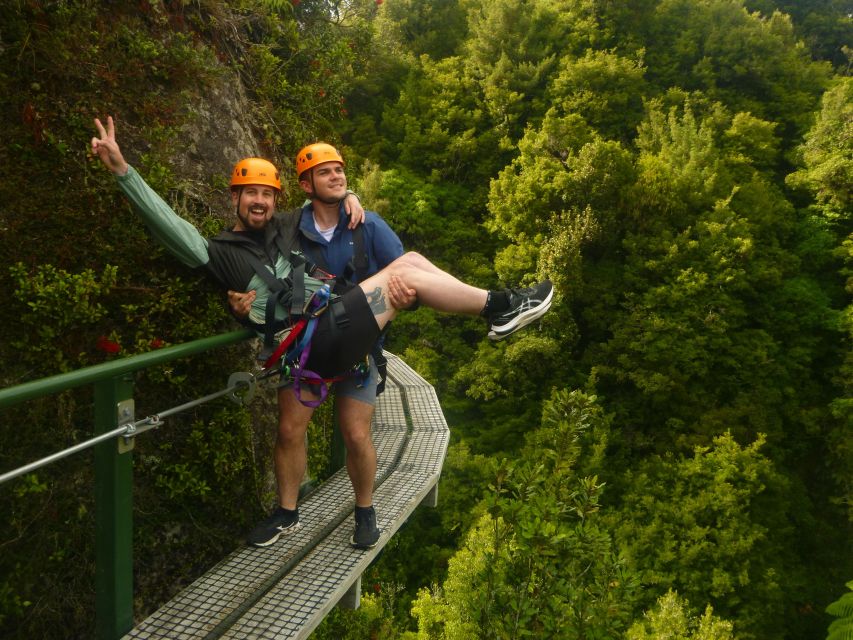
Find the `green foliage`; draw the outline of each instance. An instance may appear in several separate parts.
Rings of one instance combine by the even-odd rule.
[[[841,1],[773,2],[766,0],[640,0],[624,3],[583,0],[386,0],[264,0],[120,3],[72,0],[0,3],[0,111],[4,122],[0,158],[14,179],[0,181],[0,282],[14,295],[0,314],[0,354],[9,383],[131,354],[230,328],[214,287],[155,248],[86,147],[94,115],[117,114],[127,157],[173,206],[208,235],[222,227],[214,196],[226,183],[185,171],[199,161],[227,168],[230,150],[196,146],[186,132],[220,117],[198,107],[225,88],[248,98],[249,109],[216,122],[226,132],[230,117],[254,127],[258,139],[234,143],[278,160],[288,177],[293,150],[314,139],[345,141],[350,181],[399,232],[405,243],[475,285],[520,285],[546,275],[557,285],[553,311],[523,334],[497,345],[484,340],[482,321],[418,311],[396,319],[389,346],[435,384],[454,434],[440,509],[416,514],[371,573],[363,611],[336,615],[329,635],[400,637],[416,623],[407,613],[416,590],[441,584],[415,602],[421,636],[476,637],[505,630],[542,636],[613,637],[626,633],[683,637],[728,637],[727,624],[700,612],[708,600],[744,634],[816,639],[827,627],[817,614],[851,567],[835,550],[848,541],[853,451],[851,266],[849,102],[849,12]],[[268,506],[273,413],[251,426],[242,410],[203,409],[138,442],[137,615],[144,615],[232,546]],[[92,618],[90,470],[83,459],[23,480],[0,498],[10,531],[0,563],[0,634],[16,637],[88,636]],[[89,396],[78,391],[8,412],[0,423],[4,469],[90,434]],[[137,378],[137,406],[161,408],[163,398],[186,400],[225,384],[218,372],[246,368],[243,349],[146,372]],[[571,427],[532,431],[553,388],[596,389],[546,406],[574,424],[578,407],[599,407],[591,423],[614,426],[611,433],[573,439]],[[643,574],[660,577],[643,622],[613,533],[649,548]],[[329,417],[320,413],[311,429],[311,474],[321,476]],[[487,504],[476,506],[495,467],[494,452],[512,456]],[[767,433],[762,453],[732,444],[752,442]],[[685,553],[667,552],[677,535]],[[702,542],[706,539],[725,539],[717,551]],[[670,585],[686,598],[662,597]],[[726,431],[733,439],[707,448]]]
[[[849,348],[853,340],[853,304],[848,304],[839,318],[840,329],[845,333],[842,343],[844,356],[838,374],[838,382],[842,393],[831,402],[831,411],[838,424],[828,434],[828,448],[833,459],[837,461],[832,475],[840,488],[833,500],[847,506],[848,522],[853,522],[853,351]],[[839,252],[845,256],[843,274],[847,276],[846,285],[847,294],[853,294],[853,233],[843,243]]]
[[[828,631],[827,640],[849,640],[853,635],[853,593],[849,592],[844,594],[837,600],[827,606],[826,611],[831,615],[837,618],[830,625]],[[853,592],[853,580],[845,585]]]
[[[635,60],[623,57],[614,52],[587,50],[582,58],[574,59],[567,56],[561,60],[561,69],[555,78],[550,90],[555,97],[555,101],[565,114],[579,114],[598,133],[608,139],[628,140],[634,137],[636,128],[644,115],[643,98],[650,92],[644,77],[645,70],[641,59]]]
[[[617,526],[619,545],[628,555],[631,567],[639,572],[647,586],[646,600],[673,588],[691,603],[704,602],[708,597],[715,610],[735,624],[739,638],[781,636],[785,625],[783,588],[793,580],[789,565],[790,528],[787,522],[786,504],[787,482],[760,451],[764,439],[742,448],[730,434],[715,439],[713,447],[697,447],[692,458],[667,456],[651,458],[627,477],[623,504],[617,517],[622,524]]]
[[[81,357],[86,349],[92,349],[95,345],[85,345],[85,327],[91,327],[104,317],[107,311],[102,303],[116,284],[118,267],[107,265],[99,278],[90,268],[78,274],[71,274],[50,264],[39,265],[34,273],[28,273],[24,264],[19,262],[9,269],[14,286],[12,293],[13,304],[18,308],[17,336],[10,345],[21,350],[22,361],[30,366],[49,363],[57,371],[66,371],[84,361]]]
[[[386,5],[380,15],[380,30],[384,38],[391,38],[398,43],[399,51],[415,56],[426,55],[434,59],[439,59],[456,54],[467,31],[467,24],[464,3],[459,0],[434,0],[430,2],[424,2],[420,0],[397,0]]]
[[[336,607],[311,637],[319,640],[361,640],[367,638],[379,638],[390,640],[403,637],[394,626],[391,614],[394,608],[394,598],[397,592],[393,585],[374,583],[369,587],[372,592],[362,595],[359,608],[355,610],[343,610]]]
[[[818,280],[803,272],[791,240],[798,229],[794,211],[775,186],[766,179],[760,165],[767,156],[769,127],[760,122],[733,118],[717,105],[699,119],[689,107],[684,113],[652,111],[640,131],[634,226],[622,241],[627,261],[618,286],[623,291],[622,312],[610,309],[612,337],[601,352],[591,351],[604,393],[610,397],[610,381],[615,377],[621,408],[632,413],[631,404],[645,415],[639,420],[655,430],[659,425],[652,415],[664,411],[669,418],[667,432],[653,438],[665,449],[675,443],[708,442],[710,437],[729,428],[749,439],[765,431],[775,442],[790,411],[778,411],[792,397],[783,389],[799,389],[805,398],[824,393],[808,384],[808,371],[819,354],[816,341],[821,334],[832,335],[834,320],[830,299]],[[642,399],[623,396],[628,381],[637,387]]]
[[[821,265],[823,273],[839,271],[846,294],[843,298],[844,307],[838,318],[838,327],[842,335],[838,350],[842,359],[836,378],[840,393],[830,404],[834,421],[827,438],[828,453],[836,462],[832,475],[839,488],[832,492],[832,501],[846,506],[849,521],[853,521],[853,419],[853,404],[850,400],[853,383],[853,357],[850,346],[853,335],[853,308],[850,304],[850,295],[853,291],[853,227],[850,206],[850,185],[853,180],[853,142],[850,99],[853,86],[849,78],[841,78],[834,87],[824,94],[821,108],[814,125],[805,136],[805,142],[798,148],[802,167],[786,178],[789,184],[806,190],[815,201],[808,209],[809,217],[828,239],[833,249],[823,250],[838,259],[825,262]]]
[[[507,281],[516,281],[522,273],[529,273],[536,265],[538,257],[534,250],[544,242],[561,242],[552,238],[554,229],[564,229],[567,223],[579,229],[570,252],[578,255],[585,244],[601,239],[606,243],[614,230],[613,217],[628,196],[627,189],[634,179],[630,156],[617,142],[606,141],[591,132],[586,124],[576,114],[561,118],[553,111],[549,111],[540,129],[530,129],[519,145],[520,155],[492,181],[489,202],[494,218],[488,222],[490,230],[498,232],[513,242],[505,251],[509,256],[498,255],[497,264],[508,268],[498,272]],[[577,280],[577,261],[568,256],[565,263],[554,264],[548,275],[568,283]],[[521,251],[532,252],[526,259],[519,259]]]
[[[685,603],[675,592],[669,591],[659,598],[653,609],[645,613],[644,620],[634,623],[628,631],[627,640],[655,640],[663,638],[674,640],[734,640],[735,636],[730,622],[716,618],[710,604],[699,618],[690,616]]]
[[[703,101],[696,107],[689,97],[683,104],[666,109],[660,101],[652,101],[647,118],[640,126],[637,142],[638,150],[639,182],[637,196],[641,211],[655,212],[650,221],[662,220],[681,227],[690,223],[688,217],[711,206],[715,200],[729,195],[734,183],[731,164],[725,156],[718,143],[732,118],[721,104],[708,104]],[[741,163],[739,152],[736,159]]]
[[[0,353],[7,385],[221,332],[227,325],[221,299],[199,273],[191,275],[155,249],[115,188],[113,179],[85,151],[93,132],[92,118],[110,113],[119,117],[121,142],[128,158],[169,201],[181,177],[173,170],[177,149],[185,150],[180,128],[193,121],[196,98],[219,79],[229,55],[214,43],[215,37],[234,31],[227,5],[147,2],[132,5],[78,0],[58,3],[3,3],[0,8],[3,30],[0,51],[0,112],[4,120],[0,158],[14,169],[15,179],[0,182],[4,207],[0,217],[0,255],[4,264],[0,281],[12,295],[0,318]],[[236,436],[240,417],[221,415],[207,431],[199,422],[191,448],[180,439],[180,427],[147,434],[138,443],[137,474],[145,479],[148,463],[163,470],[164,492],[151,477],[135,486],[136,600],[142,612],[150,611],[200,570],[222,556],[260,513],[260,483],[245,458],[256,453]],[[74,456],[44,471],[26,492],[4,491],[0,498],[8,527],[0,569],[0,634],[8,638],[90,637],[94,618],[91,457]],[[91,390],[83,389],[5,411],[0,427],[4,471],[92,437]],[[218,372],[245,368],[245,353],[241,348],[137,375],[135,398],[138,408],[164,409],[167,401],[194,398],[226,384]],[[203,228],[221,228],[222,221],[190,198],[188,205],[199,208],[190,217]],[[163,450],[152,454],[141,441],[160,440]],[[203,450],[205,464],[193,460]],[[177,417],[168,426],[185,424]]]
[[[297,149],[319,139],[336,140],[335,127],[348,116],[347,98],[352,78],[361,76],[370,53],[369,46],[377,4],[369,0],[353,2],[327,2],[323,0],[306,0],[299,2],[274,4],[262,12],[251,6],[246,8],[247,18],[254,23],[245,51],[250,63],[241,69],[258,99],[252,114],[263,146],[280,158],[278,164],[286,176],[293,176],[293,157]],[[294,189],[294,202],[301,201],[301,191]]]
[[[843,0],[747,0],[744,4],[751,11],[759,11],[768,16],[778,10],[790,15],[796,33],[806,44],[812,52],[813,58],[831,61],[841,75],[850,68],[849,51],[849,44],[853,39],[853,21],[849,12],[849,5]]]
[[[388,543],[384,552],[363,576],[362,608],[355,611],[334,610],[314,633],[320,638],[342,637],[357,640],[372,636],[387,638],[408,637],[404,630],[413,627],[410,613],[413,599],[420,588],[441,582],[446,577],[447,563],[463,537],[485,511],[480,503],[495,469],[495,460],[484,456],[472,454],[466,443],[452,443],[443,467],[438,509],[418,509]]]
[[[520,138],[528,124],[536,122],[548,108],[546,89],[556,72],[559,56],[583,51],[596,39],[597,29],[593,16],[593,3],[581,0],[565,0],[557,1],[530,0],[523,2],[480,2],[477,10],[469,13],[469,38],[464,48],[471,75],[476,78],[484,100],[484,105],[505,145],[511,145]]]
[[[388,109],[383,116],[382,131],[397,160],[405,166],[415,168],[434,182],[446,180],[470,185],[474,188],[483,188],[483,184],[507,156],[499,147],[500,137],[486,108],[477,81],[468,75],[466,60],[460,57],[452,57],[437,61],[422,58],[418,72],[410,74],[401,88],[399,99],[392,110]]]
[[[17,585],[21,575],[21,567],[18,563],[9,574],[5,576],[0,586],[0,625],[4,624],[9,617],[13,619],[22,617],[25,613],[27,608],[31,606],[32,602],[25,599],[17,592],[19,588]]]
[[[479,402],[473,424],[466,425],[465,433],[480,452],[512,454],[523,440],[524,435],[536,426],[541,410],[541,402],[564,376],[563,371],[566,366],[558,341],[548,335],[560,319],[555,315],[542,322],[542,332],[531,329],[514,341],[497,345],[481,343],[474,353],[475,357],[469,362],[460,364],[450,381],[452,389],[456,389]]]
[[[470,192],[459,185],[433,182],[425,180],[417,173],[401,168],[382,172],[374,170],[374,180],[379,183],[371,189],[365,190],[366,198],[396,232],[406,247],[416,247],[438,265],[446,266],[454,265],[465,273],[475,276],[482,271],[491,243],[483,239],[481,230],[478,226],[478,202]],[[486,284],[475,277],[473,283]]]
[[[438,337],[437,322],[423,312],[401,319],[403,356],[427,372],[441,390],[445,410],[476,451],[513,451],[551,386],[593,386],[620,427],[612,442],[621,465],[635,469],[650,452],[682,454],[730,430],[741,443],[767,433],[766,455],[791,477],[803,544],[789,550],[805,568],[833,562],[817,550],[833,546],[838,513],[823,508],[829,498],[844,502],[850,414],[845,374],[836,368],[849,349],[837,326],[846,300],[838,276],[842,232],[799,210],[816,194],[784,192],[784,173],[829,79],[828,66],[812,62],[797,38],[799,17],[825,6],[792,9],[793,22],[763,6],[764,16],[748,13],[741,2],[672,0],[624,3],[550,2],[505,3],[469,1],[466,38],[457,49],[415,63],[404,46],[391,55],[405,60],[410,73],[368,137],[388,179],[406,187],[384,192],[390,218],[398,201],[419,216],[394,221],[407,229],[406,245],[430,256],[438,250],[440,225],[430,216],[450,194],[443,187],[459,184],[473,193],[489,182],[486,225],[496,241],[494,271],[509,285],[548,275],[558,287],[554,307],[538,328],[505,344],[448,350],[453,359],[435,353],[451,336]],[[810,149],[838,149],[828,132],[843,132],[843,101],[826,95],[836,114]],[[786,595],[806,612],[821,589],[813,579],[807,596]],[[835,153],[833,165],[842,196],[844,155]],[[809,189],[818,183],[791,179],[790,184]],[[471,198],[471,221],[477,221],[478,199]],[[791,624],[787,637],[798,637],[801,627]],[[803,626],[818,624],[804,613]]]
[[[171,452],[172,461],[155,458],[146,459],[146,473],[150,473],[156,487],[174,501],[210,503],[217,504],[221,496],[238,483],[243,475],[252,475],[257,468],[251,455],[252,435],[248,413],[221,410],[203,421],[196,421],[191,424],[189,432],[173,439],[162,450]]]
[[[788,131],[803,133],[809,124],[809,116],[816,104],[816,98],[829,78],[829,65],[812,61],[804,45],[796,39],[790,19],[779,12],[764,18],[747,12],[740,2],[721,0],[697,3],[690,0],[662,0],[649,17],[636,25],[643,32],[649,80],[655,85],[701,91],[710,98],[727,104],[735,111],[749,112],[758,117],[777,122]]]
[[[633,590],[631,577],[626,573],[606,531],[600,526],[599,501],[603,486],[594,473],[601,469],[610,423],[596,403],[596,398],[577,392],[556,392],[543,411],[541,428],[531,434],[517,462],[502,462],[485,501],[488,511],[469,532],[461,549],[450,560],[447,578],[441,588],[422,589],[412,609],[419,624],[419,638],[567,637],[587,638],[612,636],[625,626]]]
[[[806,135],[804,144],[799,148],[804,167],[788,176],[787,181],[792,185],[805,187],[814,194],[820,214],[833,222],[850,222],[851,192],[850,186],[853,182],[853,77],[840,78],[836,85],[824,94],[816,122]]]

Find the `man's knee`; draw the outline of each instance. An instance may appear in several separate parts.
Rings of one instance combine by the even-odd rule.
[[[342,397],[338,399],[339,422],[341,433],[348,451],[357,454],[361,451],[372,449],[371,428],[374,406],[348,397]]]
[[[413,251],[408,251],[398,258],[395,262],[405,266],[418,268],[426,261],[425,257],[418,253]]]
[[[301,445],[304,441],[307,430],[307,424],[303,424],[301,421],[295,420],[290,416],[283,415],[280,418],[277,435],[277,444],[281,446],[285,446]]]
[[[281,446],[303,443],[306,435],[308,424],[313,413],[313,409],[306,407],[299,402],[291,388],[281,388],[278,395],[279,413],[279,421],[277,435],[277,443]]]
[[[373,447],[369,422],[349,426],[349,428],[342,428],[342,433],[347,450],[353,453],[357,453]]]

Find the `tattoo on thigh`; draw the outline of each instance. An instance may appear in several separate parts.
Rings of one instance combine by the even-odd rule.
[[[372,292],[366,292],[366,297],[372,312],[376,316],[380,315],[388,309],[386,302],[385,296],[381,287],[376,287]]]

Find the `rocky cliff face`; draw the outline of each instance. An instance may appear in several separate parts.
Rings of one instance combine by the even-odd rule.
[[[192,112],[189,121],[181,127],[180,137],[182,144],[177,145],[173,163],[176,174],[186,180],[185,189],[188,195],[204,201],[211,199],[211,209],[215,212],[226,211],[230,217],[230,201],[223,190],[211,190],[204,185],[218,184],[228,177],[235,163],[243,157],[262,155],[252,127],[250,103],[239,75],[230,70],[224,70],[223,74],[196,100],[186,107]]]
[[[122,152],[168,202],[209,235],[234,220],[226,184],[235,161],[249,155],[266,155],[258,141],[257,108],[234,61],[241,27],[249,18],[223,3],[123,3],[88,0],[59,2],[0,2],[0,162],[9,169],[0,184],[0,283],[8,298],[0,312],[0,366],[4,387],[239,328],[224,311],[224,297],[199,270],[187,269],[156,246],[108,173],[88,151],[95,117],[116,116]],[[137,615],[145,615],[233,547],[269,506],[273,495],[271,452],[276,422],[275,389],[256,394],[248,413],[229,403],[213,403],[175,417],[167,428],[149,435],[134,454],[134,544]],[[40,471],[37,491],[4,492],[0,499],[10,532],[0,562],[0,638],[91,638],[94,615],[93,487],[91,459],[81,455]],[[0,420],[5,471],[92,436],[91,388],[83,388],[20,407]],[[224,387],[231,372],[252,369],[255,352],[247,345],[181,361],[136,375],[134,397],[139,411],[158,411]]]

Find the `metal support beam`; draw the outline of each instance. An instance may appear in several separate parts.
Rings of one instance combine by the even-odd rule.
[[[120,443],[113,439],[95,446],[95,523],[96,573],[95,578],[96,604],[95,637],[99,640],[114,640],[122,636],[133,628],[132,452],[122,438]],[[122,424],[133,421],[132,395],[134,381],[129,373],[115,378],[99,381],[94,385],[96,434],[104,433],[115,429]]]
[[[353,610],[358,609],[360,605],[361,585],[362,578],[360,575],[355,582],[351,585],[349,589],[339,601],[338,605],[340,608]]]
[[[436,508],[438,504],[438,481],[436,483],[425,497],[421,504],[424,506]]]

